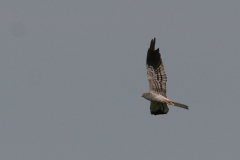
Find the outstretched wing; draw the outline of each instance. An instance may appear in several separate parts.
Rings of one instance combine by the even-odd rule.
[[[161,56],[159,52],[159,48],[155,50],[155,38],[151,40],[150,47],[148,50],[146,62],[147,74],[149,85],[150,92],[153,92],[158,93],[166,97],[166,85],[167,79],[166,75],[162,61]]]
[[[151,100],[150,109],[151,114],[156,115],[163,114],[167,114],[169,110],[169,109],[166,103],[163,103],[152,101]]]

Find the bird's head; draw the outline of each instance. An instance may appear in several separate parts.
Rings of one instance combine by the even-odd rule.
[[[148,100],[150,99],[150,93],[144,93],[143,92],[142,97]]]
[[[142,97],[145,97],[146,95],[146,93],[144,93],[143,92]]]

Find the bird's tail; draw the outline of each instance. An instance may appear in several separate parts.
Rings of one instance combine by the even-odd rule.
[[[181,108],[188,109],[188,106],[187,106],[183,104],[172,101],[172,105],[176,106]]]

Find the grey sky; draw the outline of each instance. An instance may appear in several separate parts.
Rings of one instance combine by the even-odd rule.
[[[240,157],[240,130],[239,126],[240,118],[239,94],[240,88],[239,82],[240,76],[240,21],[239,0],[197,1],[182,0],[152,1],[76,1],[49,1],[13,0],[0,2],[0,89],[0,138],[1,142],[0,149],[1,159],[12,160],[64,160],[68,159],[75,160],[102,160],[125,159],[137,160],[156,159],[167,160],[174,159],[183,160],[236,159]],[[150,103],[140,96],[149,90],[145,66],[146,55],[150,42],[156,36],[156,47],[159,47],[168,79],[167,92],[169,99],[188,105],[189,111],[169,105],[169,113],[165,115],[154,116],[150,114],[149,107]]]

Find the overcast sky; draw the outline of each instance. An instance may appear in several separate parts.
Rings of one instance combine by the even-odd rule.
[[[236,159],[240,158],[240,126],[240,108],[239,104],[240,94],[240,0],[197,1],[183,0],[133,1],[125,0],[119,1],[107,0],[103,1],[55,0],[50,1],[14,0],[10,1],[2,0],[0,4],[0,149],[1,160],[91,160],[145,160],[149,159],[174,160],[192,160],[196,159],[207,160],[215,159],[219,160]],[[141,94],[149,91],[145,65],[147,52],[150,42],[156,36],[156,48],[159,47],[168,79],[167,86],[167,94],[169,99],[188,105],[189,111],[169,105],[169,111],[167,115],[151,116],[149,108],[150,102],[142,98]]]

